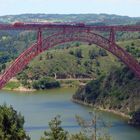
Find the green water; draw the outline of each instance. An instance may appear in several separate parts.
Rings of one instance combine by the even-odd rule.
[[[60,89],[55,89],[51,90],[34,92],[32,93],[28,92],[24,93],[25,92],[5,91],[0,91],[0,104],[7,103],[8,105],[12,105],[15,109],[21,112],[25,117],[25,128],[28,134],[31,136],[32,140],[39,140],[40,136],[43,135],[44,129],[45,131],[48,127],[48,123],[51,119],[57,115],[61,115],[61,118],[63,122],[62,125],[65,129],[71,131],[69,132],[73,133],[80,130],[75,120],[75,115],[79,115],[86,119],[90,118],[89,117],[89,113],[92,109],[91,108],[82,106],[72,102],[71,99],[72,95],[75,91],[75,89],[71,88],[62,88]],[[128,125],[125,119],[113,114],[104,112],[100,112],[101,116],[103,117],[105,121],[111,121],[112,125],[112,127],[110,130],[111,135],[113,136],[115,140],[140,140],[140,130]]]

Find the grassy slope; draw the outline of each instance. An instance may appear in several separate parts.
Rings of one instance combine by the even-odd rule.
[[[134,39],[136,40],[130,39],[126,41],[119,41],[118,44],[120,46],[126,50],[126,46],[130,46],[128,47],[133,48],[133,43],[134,45],[135,51],[136,49],[138,53],[139,52],[140,54],[140,39]],[[134,53],[131,53],[131,55],[133,55],[136,59],[140,61],[140,57],[135,56]]]
[[[8,82],[4,88],[4,89],[8,90],[12,90],[20,87],[20,83],[19,82],[11,81],[9,82]]]
[[[53,55],[53,58],[51,59],[46,59],[46,55],[49,52],[44,52],[41,56],[42,56],[42,60],[40,60],[40,55],[36,58],[30,63],[29,67],[31,67],[31,69],[35,69],[37,67],[41,67],[39,68],[43,71],[48,71],[49,73],[53,72],[58,73],[56,72],[71,74],[71,75],[75,73],[82,73],[86,74],[87,72],[87,66],[86,66],[83,64],[87,61],[90,61],[89,56],[88,54],[89,50],[94,49],[96,53],[97,51],[98,53],[99,47],[94,46],[96,45],[89,46],[85,44],[78,47],[71,48],[67,49],[64,49],[50,50],[49,53]],[[109,53],[108,52],[108,56],[100,57],[102,56],[97,57],[96,59],[92,59],[91,62],[93,63],[92,66],[92,76],[98,74],[95,74],[97,69],[99,69],[102,73],[106,73],[113,65],[119,65],[115,57],[114,57]],[[75,51],[76,49],[80,49],[82,50],[82,54],[83,58],[79,59],[81,64],[77,64],[78,58],[73,55],[69,54],[70,50]],[[96,62],[97,60],[100,64],[100,66],[96,66]]]

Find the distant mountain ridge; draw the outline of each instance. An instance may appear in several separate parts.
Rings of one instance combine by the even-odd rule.
[[[116,15],[102,14],[22,14],[20,15],[12,15],[0,16],[0,22],[3,23],[11,23],[19,21],[20,22],[82,22],[95,24],[98,23],[103,23],[107,25],[118,25],[123,24],[121,25],[130,24],[135,24],[140,23],[140,17],[132,17]]]

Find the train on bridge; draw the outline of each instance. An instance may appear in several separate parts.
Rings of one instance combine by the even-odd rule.
[[[58,25],[59,27],[59,25],[63,26],[68,25],[81,27],[85,27],[87,25],[85,23],[79,22],[80,23],[74,22],[27,22],[29,23],[23,22],[17,22],[13,23],[14,28],[15,27],[26,26],[30,26],[43,25]]]

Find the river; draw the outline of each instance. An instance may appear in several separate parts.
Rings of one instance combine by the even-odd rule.
[[[72,95],[75,91],[75,89],[73,88],[61,88],[59,89],[55,89],[43,91],[30,92],[26,92],[4,91],[0,91],[0,104],[6,103],[7,105],[11,105],[18,111],[20,111],[25,118],[25,128],[28,134],[31,136],[31,140],[39,140],[43,133],[48,127],[48,123],[51,119],[57,115],[61,115],[62,123],[63,121],[62,125],[65,129],[70,131],[71,133],[78,132],[80,128],[79,127],[75,119],[75,115],[79,115],[85,119],[89,119],[89,111],[93,111],[90,107],[86,107],[72,102],[71,99]],[[110,130],[110,134],[113,136],[114,140],[140,140],[140,129],[135,128],[127,124],[126,120],[123,118],[114,114],[105,112],[100,112],[100,115],[103,117],[104,121],[111,122],[112,126]]]

